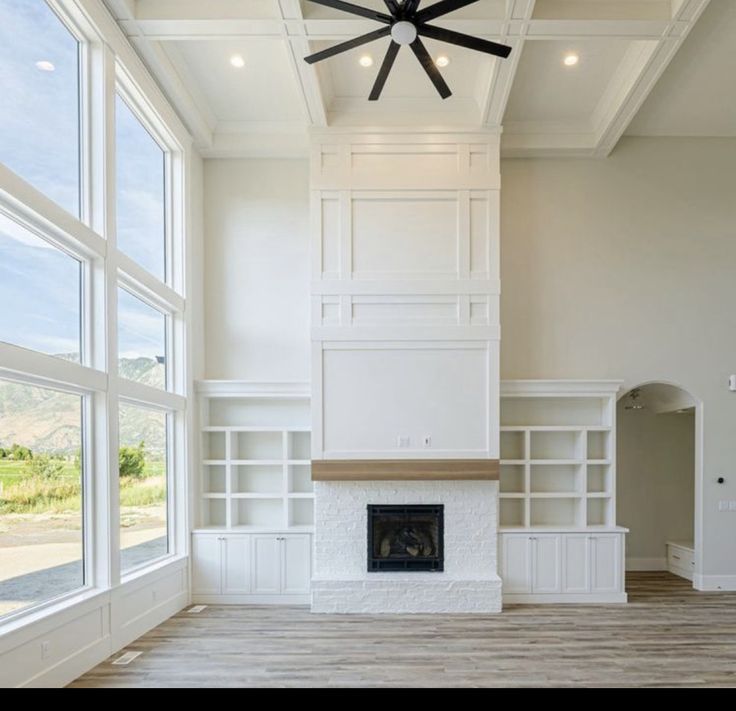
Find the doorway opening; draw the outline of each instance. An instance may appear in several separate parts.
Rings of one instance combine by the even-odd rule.
[[[617,406],[617,521],[629,530],[626,542],[626,571],[666,571],[692,582],[699,571],[698,493],[701,421],[701,406],[698,400],[679,386],[662,382],[649,382],[628,390],[619,400]]]

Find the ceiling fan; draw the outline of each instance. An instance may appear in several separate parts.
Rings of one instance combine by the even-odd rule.
[[[512,47],[428,24],[432,20],[474,3],[479,0],[443,0],[419,10],[420,0],[383,0],[390,14],[366,8],[341,0],[309,0],[315,3],[380,22],[385,26],[379,29],[306,57],[305,61],[312,64],[381,38],[391,36],[391,41],[369,97],[372,102],[379,98],[401,46],[409,45],[443,100],[452,94],[420,37],[426,37],[504,58],[509,57]]]

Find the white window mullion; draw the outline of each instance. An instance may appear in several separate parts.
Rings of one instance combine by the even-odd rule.
[[[102,112],[103,120],[101,127],[99,149],[101,162],[96,169],[102,180],[95,185],[96,200],[102,206],[104,218],[104,231],[108,248],[108,257],[105,261],[104,274],[104,312],[105,332],[104,357],[108,374],[108,386],[103,410],[99,413],[100,430],[97,439],[100,450],[100,461],[102,465],[98,479],[99,489],[96,506],[106,512],[98,522],[98,546],[101,552],[97,573],[111,587],[120,583],[119,494],[119,484],[118,377],[118,329],[117,325],[118,299],[117,269],[114,257],[116,250],[116,217],[115,118],[116,83],[116,59],[109,47],[105,46],[101,66],[101,80],[98,110]]]

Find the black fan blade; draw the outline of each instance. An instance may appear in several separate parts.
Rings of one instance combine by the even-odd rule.
[[[392,23],[392,17],[386,14],[350,3],[343,0],[309,0],[315,3],[352,14],[357,15],[385,23]]]
[[[404,10],[406,15],[412,15],[417,9],[419,5],[421,0],[405,0],[404,5]]]
[[[479,1],[477,0],[443,0],[424,9],[417,14],[416,19],[418,23],[426,22],[457,10]]]
[[[380,96],[400,48],[398,43],[392,41],[388,49],[369,97],[369,101],[376,101]]]
[[[504,58],[508,57],[513,49],[509,46],[500,44],[443,28],[429,25],[418,25],[417,30],[418,34],[427,37],[437,40],[457,45],[478,51]]]
[[[390,27],[385,27],[372,32],[347,41],[311,55],[304,58],[306,62],[312,64],[333,56],[378,39],[390,35]]]
[[[433,60],[422,41],[417,37],[414,42],[410,45],[416,56],[442,98],[446,100],[452,93],[442,77]]]
[[[398,0],[384,0],[384,2],[387,7],[389,11],[394,17],[398,16],[399,12],[399,4]]]

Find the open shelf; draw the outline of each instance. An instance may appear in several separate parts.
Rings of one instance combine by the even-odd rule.
[[[582,492],[583,465],[573,464],[544,465],[531,464],[530,469],[530,493]]]
[[[526,525],[525,516],[525,500],[520,498],[502,498],[499,503],[499,515],[500,519],[499,524],[503,527],[523,527]]]
[[[526,488],[525,483],[525,472],[526,468],[524,464],[511,464],[501,463],[500,468],[500,485],[499,490],[501,494],[510,493],[524,493]]]
[[[245,431],[231,433],[231,457],[235,460],[282,460],[284,456],[283,445],[283,433],[278,431],[263,431],[259,432]]]
[[[500,412],[500,509],[501,527],[507,529],[529,528],[584,529],[588,526],[612,526],[615,522],[615,410],[617,383],[601,381],[506,381],[502,385]]]
[[[197,385],[200,395],[202,462],[200,473],[200,519],[197,525],[202,528],[246,531],[311,531],[314,524],[314,496],[311,474],[310,411],[308,387],[292,392],[280,384],[261,385],[257,383],[202,381]]]
[[[521,431],[503,432],[500,433],[500,458],[503,460],[524,460],[526,457],[525,436],[525,432]]]
[[[311,467],[308,465],[296,465],[290,464],[287,471],[288,479],[288,490],[290,493],[309,494],[313,494],[314,489],[311,477]]]
[[[202,486],[203,494],[226,494],[227,490],[227,469],[225,465],[204,465],[202,475]]]
[[[232,490],[233,494],[269,494],[280,496],[283,491],[283,465],[279,464],[242,465],[232,464]]]
[[[204,432],[202,442],[202,458],[205,460],[225,460],[227,456],[226,451],[226,442],[227,434],[224,432]]]
[[[243,526],[267,528],[281,528],[285,527],[283,511],[283,502],[281,498],[238,498],[233,500],[233,526]]]
[[[215,499],[203,499],[203,525],[209,527],[226,527],[227,523],[227,501],[225,498]]]

